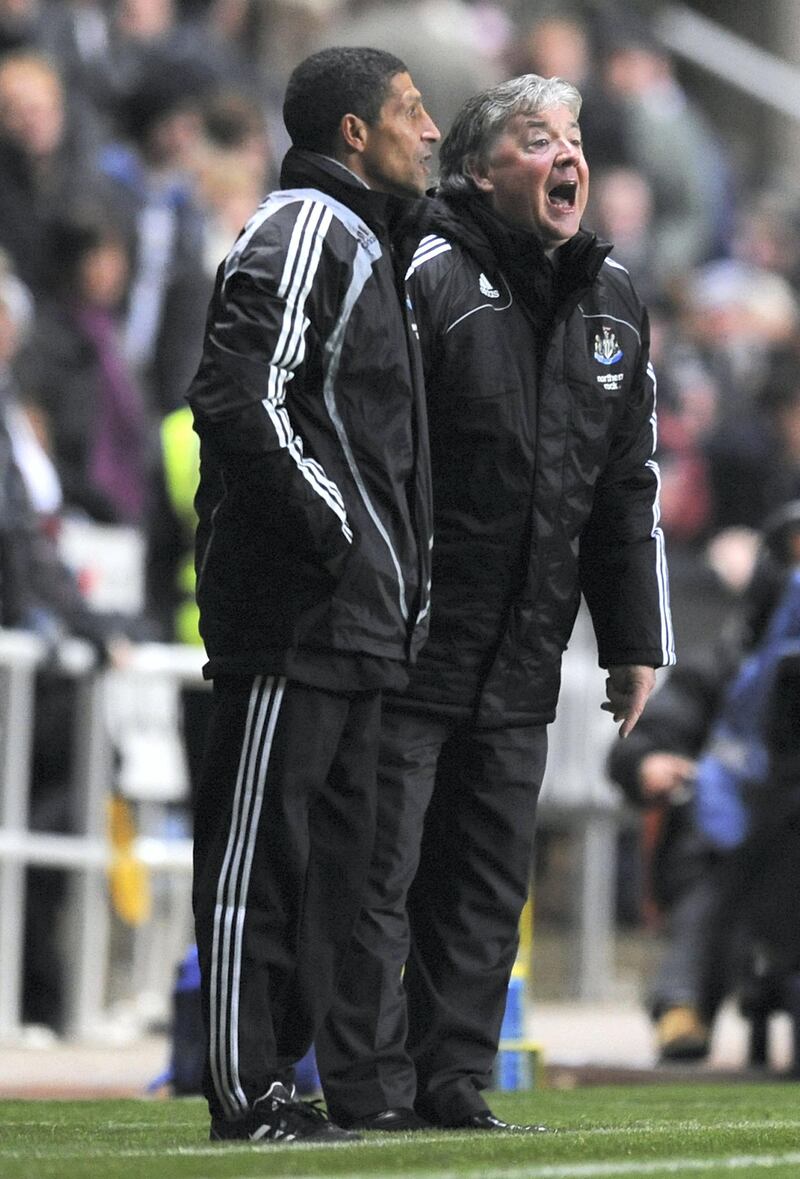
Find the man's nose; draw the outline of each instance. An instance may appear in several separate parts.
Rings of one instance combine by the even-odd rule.
[[[557,153],[555,162],[557,166],[576,164],[580,157],[580,151],[577,146],[568,141],[563,141]]]
[[[437,126],[425,110],[424,114],[425,120],[425,124],[422,135],[424,139],[438,142],[441,138],[441,133]]]

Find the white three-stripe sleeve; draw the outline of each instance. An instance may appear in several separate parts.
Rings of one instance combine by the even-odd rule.
[[[342,493],[317,460],[304,455],[303,440],[294,427],[287,404],[287,389],[305,355],[308,320],[306,306],[320,263],[324,240],[333,216],[330,209],[317,202],[305,200],[301,204],[292,232],[277,290],[278,297],[282,300],[283,312],[277,340],[268,365],[267,394],[262,403],[280,446],[290,457],[297,471],[320,499],[339,519],[342,532],[348,541],[353,541]]]
[[[655,491],[653,501],[653,518],[651,534],[655,543],[656,561],[655,573],[658,590],[658,604],[660,619],[660,635],[663,664],[668,667],[676,663],[675,644],[672,621],[669,590],[669,584],[664,537],[660,524],[661,511],[660,504],[660,492],[661,482],[659,465],[652,456],[646,464],[653,474],[655,481]],[[647,379],[652,383],[653,395],[653,409],[650,420],[652,435],[652,444],[651,455],[655,454],[657,443],[657,417],[656,413],[657,387],[656,375],[652,363],[648,362],[647,371]]]

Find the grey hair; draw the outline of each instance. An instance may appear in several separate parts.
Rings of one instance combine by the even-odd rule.
[[[462,106],[440,148],[439,157],[440,169],[439,192],[452,194],[474,192],[476,187],[470,173],[470,166],[476,161],[485,161],[493,145],[502,134],[511,119],[520,114],[536,115],[555,106],[563,105],[578,119],[583,99],[575,86],[560,77],[545,78],[535,74],[525,74],[496,85],[471,97]]]

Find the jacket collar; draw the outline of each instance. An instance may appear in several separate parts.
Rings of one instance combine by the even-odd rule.
[[[407,236],[425,232],[428,198],[405,198],[369,189],[357,176],[335,160],[314,152],[292,147],[286,154],[281,168],[280,183],[282,188],[311,187],[324,192],[352,210],[383,240],[391,238],[395,245],[404,244]]]
[[[512,226],[499,217],[481,194],[451,194],[435,200],[433,216],[435,230],[463,245],[484,268],[500,269],[515,293],[538,323],[552,317],[562,318],[568,315],[595,280],[606,257],[612,248],[610,243],[599,240],[595,234],[581,228],[576,235],[556,252],[555,265],[549,260],[538,234]]]

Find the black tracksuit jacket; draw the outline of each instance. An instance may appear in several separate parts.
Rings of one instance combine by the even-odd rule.
[[[197,557],[201,630],[209,658],[205,673],[290,674],[300,652],[307,663],[356,656],[379,661],[403,663],[415,656],[427,633],[430,573],[431,513],[427,429],[418,344],[410,328],[402,280],[410,255],[400,258],[392,233],[410,204],[366,189],[334,161],[292,148],[283,164],[282,189],[268,196],[246,226],[218,273],[199,370],[188,392],[202,446]],[[361,686],[348,674],[344,687]]]
[[[634,664],[657,666],[674,662],[663,537],[658,524],[658,473],[655,461],[655,381],[648,357],[648,320],[626,271],[607,257],[610,248],[584,230],[558,251],[555,270],[534,234],[513,230],[494,216],[479,196],[435,201],[435,231],[422,239],[406,278],[424,357],[431,440],[435,518],[431,631],[405,694],[394,703],[460,715],[483,727],[546,723],[553,719],[560,683],[560,666],[583,592],[592,614],[601,665]]]

